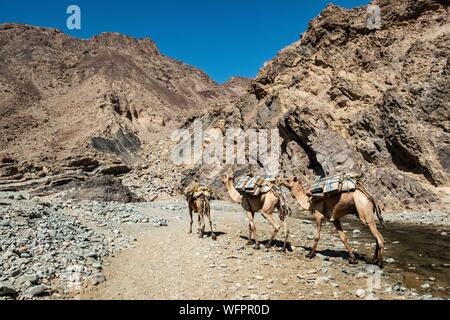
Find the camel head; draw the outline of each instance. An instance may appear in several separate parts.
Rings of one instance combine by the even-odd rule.
[[[310,197],[305,191],[305,189],[301,180],[297,177],[292,177],[288,178],[280,179],[278,182],[279,185],[288,188],[292,195],[299,203],[301,207],[305,210],[309,210],[310,208]]]
[[[284,186],[288,188],[290,190],[297,184],[301,184],[300,181],[301,180],[297,177],[291,177],[287,178],[280,178],[277,182],[280,186]]]
[[[234,180],[233,175],[229,173],[225,173],[222,177],[222,181],[226,184],[229,183],[229,182]]]

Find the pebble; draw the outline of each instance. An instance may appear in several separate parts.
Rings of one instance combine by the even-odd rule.
[[[396,262],[395,259],[391,258],[389,258],[385,260],[387,262],[385,263],[392,264]]]
[[[18,292],[9,284],[8,283],[0,282],[0,297],[14,297],[18,296]]]
[[[356,292],[356,296],[360,298],[361,298],[365,297],[366,293],[367,292],[363,289],[358,289]]]
[[[325,284],[329,282],[330,280],[330,278],[328,277],[320,277],[316,279],[316,284]]]
[[[33,286],[25,290],[24,294],[22,295],[26,298],[31,298],[43,295],[45,293],[46,293],[47,288],[43,285],[36,285],[38,286]]]
[[[167,225],[167,220],[142,214],[136,204],[102,203],[94,201],[82,201],[77,203],[55,199],[50,202],[32,201],[12,202],[8,208],[0,206],[0,270],[6,268],[7,274],[0,273],[0,280],[11,280],[15,287],[7,287],[13,289],[20,295],[34,298],[42,294],[38,292],[43,288],[39,286],[45,283],[50,290],[54,279],[59,278],[66,280],[67,270],[73,267],[82,267],[81,279],[90,281],[88,278],[102,268],[102,257],[111,256],[120,250],[130,247],[134,238],[123,235],[119,230],[123,217],[127,216],[133,220],[140,221],[144,219],[162,225]],[[101,232],[94,231],[80,222],[77,216],[83,217],[83,221],[91,222],[99,228]],[[64,285],[70,285],[70,281],[58,281]],[[67,214],[66,208],[71,208],[71,215]],[[14,293],[5,286],[4,291]]]
[[[92,285],[97,285],[102,283],[106,281],[106,279],[104,275],[102,274],[98,274],[94,275],[91,279],[91,281],[90,281]]]
[[[427,290],[425,289],[430,289],[431,285],[430,287],[430,284],[427,283],[422,285],[421,284],[421,288]]]

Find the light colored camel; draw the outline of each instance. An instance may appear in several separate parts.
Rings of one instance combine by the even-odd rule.
[[[290,189],[291,193],[303,209],[308,210],[313,214],[317,227],[317,231],[311,252],[306,256],[312,259],[315,257],[318,244],[320,239],[322,223],[325,218],[329,219],[334,225],[338,233],[350,256],[349,260],[351,264],[357,264],[358,262],[348,242],[347,237],[342,228],[340,221],[346,215],[354,214],[360,219],[362,223],[368,227],[376,240],[376,248],[373,259],[373,263],[377,263],[381,267],[383,266],[384,240],[377,228],[375,214],[383,226],[384,224],[380,209],[373,197],[360,185],[356,191],[330,195],[314,200],[306,195],[303,185],[299,179],[295,177],[289,179],[283,180],[279,183]]]
[[[267,245],[270,248],[276,236],[280,229],[280,225],[275,220],[273,216],[273,211],[277,208],[279,212],[279,217],[282,224],[285,236],[283,247],[283,252],[286,252],[288,236],[289,236],[289,232],[286,219],[287,213],[282,204],[280,198],[274,191],[270,191],[267,193],[256,196],[248,194],[241,194],[235,189],[233,176],[227,174],[223,177],[223,181],[231,198],[234,202],[239,203],[246,212],[249,225],[249,239],[248,244],[252,244],[252,238],[255,242],[255,249],[259,249],[259,245],[254,218],[256,212],[261,212],[262,216],[271,224],[273,231],[270,239]]]
[[[213,230],[213,225],[212,225],[210,204],[208,199],[205,195],[201,195],[198,197],[190,197],[187,199],[188,203],[190,219],[190,225],[189,234],[192,234],[193,220],[193,214],[196,213],[198,214],[198,237],[203,238],[205,231],[205,216],[208,218],[210,226],[211,232],[211,238],[215,241],[217,237]]]

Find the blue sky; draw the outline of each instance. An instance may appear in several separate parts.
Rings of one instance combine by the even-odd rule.
[[[40,26],[57,28],[73,36],[81,38],[89,38],[102,32],[117,32],[136,37],[149,37],[154,40],[162,52],[167,55],[202,69],[218,82],[224,82],[232,76],[254,77],[265,61],[272,59],[280,49],[299,39],[300,34],[306,30],[309,21],[318,15],[329,2],[348,8],[367,5],[370,0],[183,0],[129,0],[125,1],[87,0],[45,0],[35,1],[13,0],[0,0],[0,23],[7,22],[25,23]],[[66,8],[73,3],[81,8],[81,30],[68,30],[66,26]]]

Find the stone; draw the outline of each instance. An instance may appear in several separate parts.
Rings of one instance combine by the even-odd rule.
[[[90,280],[91,284],[93,285],[97,285],[105,282],[106,280],[105,276],[102,274],[97,274],[93,276]]]
[[[356,292],[356,296],[360,298],[361,298],[365,297],[366,293],[367,292],[363,289],[358,289]]]
[[[39,280],[39,279],[36,275],[32,274],[25,274],[20,276],[15,280],[15,284],[18,284],[16,285],[21,286],[28,283],[31,285],[37,285]]]
[[[389,258],[385,260],[387,262],[385,263],[391,264],[395,263],[395,259],[391,258]]]
[[[24,291],[23,296],[26,298],[32,298],[41,296],[45,294],[47,290],[46,286],[42,285],[36,285],[38,286],[34,286],[30,287]]]
[[[0,282],[0,297],[16,297],[18,296],[18,292],[9,284],[5,282]]]

